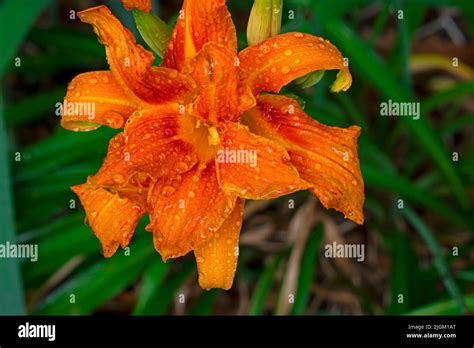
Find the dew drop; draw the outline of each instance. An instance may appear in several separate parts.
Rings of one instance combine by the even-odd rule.
[[[282,67],[281,70],[282,73],[285,74],[289,73],[291,69],[290,68],[290,67],[286,65]]]
[[[287,56],[291,56],[293,53],[294,52],[290,49],[287,50],[283,53]]]
[[[177,173],[184,173],[189,169],[188,165],[184,162],[180,161],[175,164],[174,169]]]
[[[123,184],[125,180],[124,176],[120,174],[115,174],[113,177],[113,181],[118,184]]]
[[[96,85],[98,82],[99,81],[95,78],[91,78],[89,81],[90,85]]]
[[[168,197],[176,191],[174,187],[170,186],[165,186],[162,191],[162,195],[165,195],[163,196]]]

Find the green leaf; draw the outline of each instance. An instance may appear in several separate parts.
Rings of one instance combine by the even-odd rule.
[[[146,305],[141,305],[140,311],[135,311],[134,314],[141,315],[162,315],[166,314],[170,307],[175,302],[176,293],[190,275],[195,268],[195,262],[183,262],[182,259],[178,262],[178,271],[167,277],[165,282],[163,282],[158,286],[150,288],[146,301]],[[174,261],[167,261],[170,263]]]
[[[153,13],[147,13],[135,8],[132,12],[138,29],[142,37],[149,46],[161,57],[163,57],[169,40],[170,39],[172,30],[166,23]]]
[[[158,258],[149,266],[144,275],[141,283],[139,295],[137,303],[133,312],[134,315],[138,315],[151,314],[148,308],[152,308],[158,300],[162,301],[163,300],[156,295],[161,287],[170,267],[170,263],[165,263],[159,258]]]
[[[37,0],[33,1],[29,0],[5,0],[0,6],[0,21],[2,28],[2,35],[1,39],[2,45],[2,52],[0,56],[0,75],[2,77],[9,63],[13,63],[12,59],[18,47],[43,9],[51,3],[51,0]]]
[[[297,82],[295,83],[299,85],[304,89],[309,88],[319,83],[324,76],[325,72],[325,70],[318,70],[320,71],[315,71],[299,78],[294,82]]]
[[[417,231],[430,250],[434,257],[434,264],[448,292],[455,302],[459,310],[458,314],[461,314],[465,312],[465,306],[462,294],[457,285],[450,272],[449,267],[442,253],[441,248],[432,231],[419,217],[410,207],[404,206],[403,213]]]
[[[444,301],[438,301],[414,310],[406,314],[409,315],[419,316],[422,315],[441,315],[445,316],[452,315],[459,315],[459,309],[458,302],[454,300],[448,300]],[[466,307],[470,312],[474,312],[474,293],[469,295],[464,296],[463,301],[466,305]]]
[[[265,302],[270,291],[273,283],[275,274],[280,264],[284,257],[285,253],[281,253],[273,259],[265,269],[259,281],[258,282],[251,300],[249,312],[249,315],[260,315],[264,312]]]
[[[401,197],[422,206],[429,208],[458,226],[469,227],[472,225],[472,221],[468,219],[457,210],[451,207],[427,191],[414,185],[411,181],[403,177],[388,173],[375,167],[365,164],[361,165],[364,180],[367,186],[373,188],[377,188],[387,190],[396,193]]]
[[[84,216],[81,214],[81,220],[68,225],[62,232],[49,235],[37,242],[38,246],[38,252],[40,256],[34,266],[30,264],[25,264],[23,270],[26,284],[42,278],[56,271],[69,260],[75,256],[89,253],[95,256],[101,257],[100,252],[100,245],[99,241],[93,234],[89,226],[84,224]]]
[[[190,312],[191,315],[211,315],[213,311],[214,302],[217,296],[222,290],[214,289],[207,291],[203,291],[192,308]]]
[[[466,98],[474,94],[474,82],[468,81],[469,82],[459,83],[455,84],[453,87],[449,88],[429,97],[422,101],[421,105],[422,113],[427,114],[428,113],[437,107],[444,104],[449,103],[461,98]]]
[[[55,104],[62,102],[63,98],[66,94],[66,90],[65,86],[45,92],[37,93],[24,99],[17,103],[6,107],[5,111],[6,123],[8,127],[17,127],[38,119],[45,115],[49,115],[50,118],[55,117],[59,119],[60,116],[55,116]]]
[[[429,287],[434,288],[437,280],[436,273],[432,276],[433,272],[423,271],[419,267],[417,258],[412,246],[411,238],[398,230],[385,232],[385,240],[390,252],[391,267],[390,268],[390,288],[391,302],[386,314],[402,314],[414,308],[431,300],[428,296],[433,296],[433,292],[427,293],[420,292],[419,289],[423,287],[427,288]],[[399,295],[403,295],[403,301],[399,302]]]
[[[149,238],[142,238],[137,240],[133,240],[129,246],[130,250],[130,256],[126,256],[124,252],[120,250],[110,259],[103,259],[92,266],[82,271],[64,283],[46,298],[34,312],[35,314],[44,315],[83,315],[90,314],[100,305],[109,299],[122,291],[136,280],[139,275],[150,262],[154,258],[159,257],[154,250]],[[71,303],[71,295],[74,295],[74,303]]]
[[[298,279],[298,286],[292,311],[294,315],[300,315],[304,314],[309,298],[317,267],[321,245],[324,236],[322,225],[319,225],[314,228],[305,248],[301,263],[300,271]]]
[[[2,227],[0,230],[0,244],[5,244],[6,242],[15,243],[14,217],[10,177],[10,173],[6,132],[4,127],[3,104],[0,92],[0,208],[0,219]],[[25,314],[22,283],[19,268],[18,260],[14,258],[12,259],[0,259],[0,273],[1,277],[0,286],[0,315],[18,315]]]

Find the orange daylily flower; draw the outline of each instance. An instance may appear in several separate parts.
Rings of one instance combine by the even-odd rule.
[[[95,117],[79,113],[63,115],[61,123],[64,128],[76,131],[91,131],[103,125],[124,130],[110,141],[107,157],[99,171],[83,184],[72,187],[84,207],[89,224],[102,245],[104,256],[111,257],[119,247],[128,245],[140,218],[148,212],[150,220],[147,230],[153,233],[154,246],[164,259],[180,257],[193,250],[197,261],[200,287],[230,289],[237,264],[239,237],[244,199],[271,199],[300,190],[310,189],[326,208],[334,208],[356,223],[363,223],[364,186],[359,166],[356,143],[361,129],[356,126],[344,129],[322,125],[304,113],[295,100],[277,94],[261,94],[267,92],[278,93],[284,85],[315,70],[340,70],[333,91],[345,91],[351,86],[352,78],[340,52],[326,40],[301,33],[288,33],[271,38],[238,53],[235,29],[224,0],[185,0],[182,13],[177,22],[160,67],[152,66],[154,55],[136,43],[132,35],[104,5],[79,12],[81,21],[91,24],[105,47],[110,70],[80,74],[70,83],[65,99],[70,103],[95,103]],[[220,158],[223,153],[249,153],[256,154],[254,163]],[[135,1],[125,1],[132,8]],[[148,1],[139,5],[148,8]]]

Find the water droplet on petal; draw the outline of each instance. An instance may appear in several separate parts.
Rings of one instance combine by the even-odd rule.
[[[174,169],[177,173],[185,173],[189,169],[188,165],[184,162],[180,161],[175,164]]]
[[[174,187],[170,186],[165,186],[162,191],[162,195],[166,197],[168,197],[176,191]]]
[[[90,85],[96,85],[98,82],[99,81],[95,78],[91,78],[89,81]]]
[[[286,65],[282,67],[281,70],[282,73],[285,74],[289,73],[291,69],[290,68],[290,67]]]
[[[113,177],[113,181],[118,184],[123,184],[125,180],[124,176],[120,174],[115,174]]]
[[[291,56],[293,53],[294,52],[290,49],[287,50],[283,53],[287,56]]]

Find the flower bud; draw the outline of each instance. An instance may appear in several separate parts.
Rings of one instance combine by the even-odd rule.
[[[247,40],[249,46],[255,45],[270,37],[276,36],[280,33],[282,17],[283,0],[255,0],[251,12],[247,29]]]

